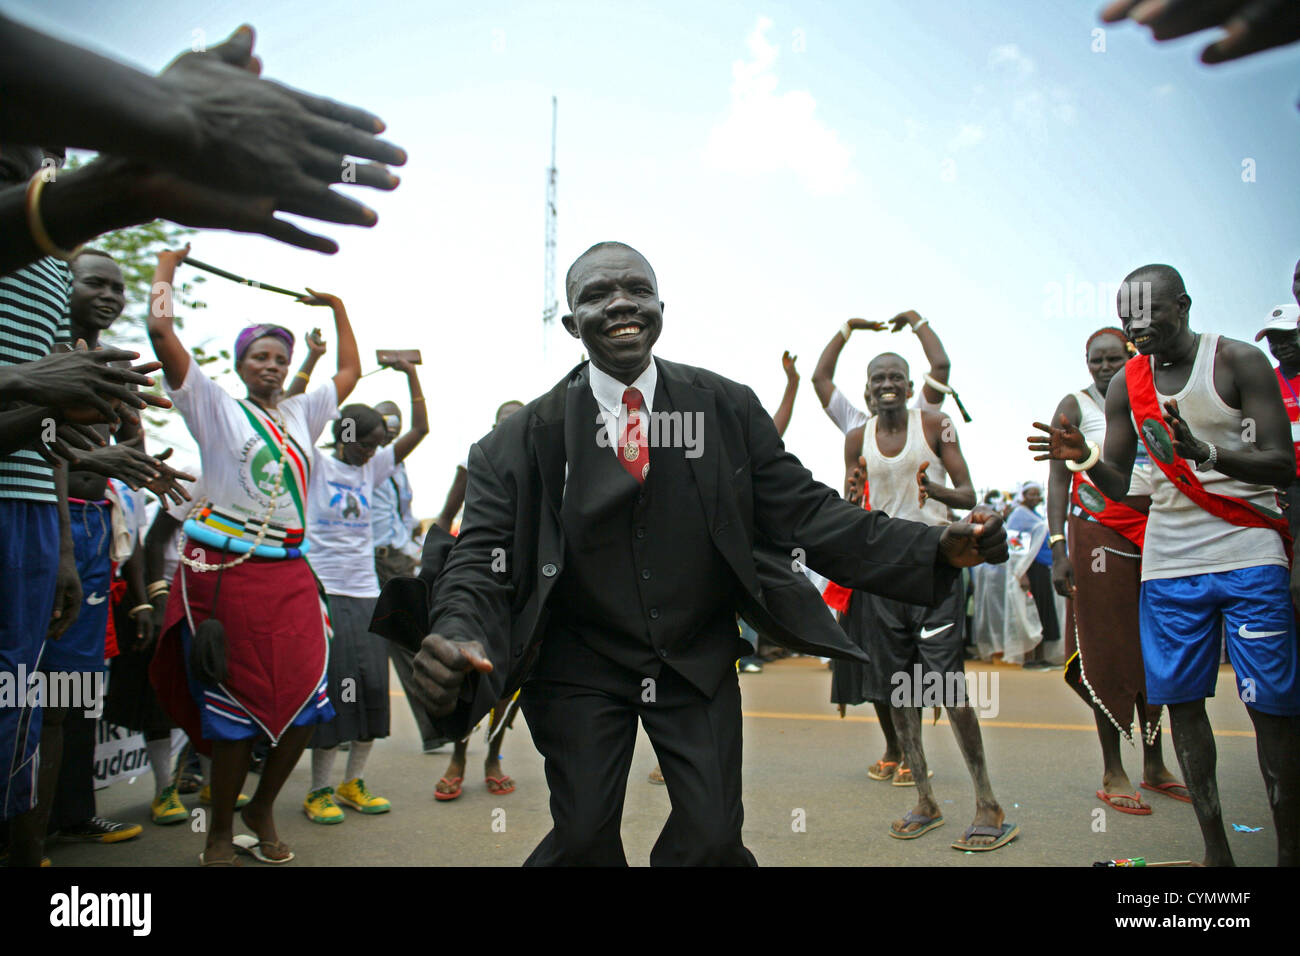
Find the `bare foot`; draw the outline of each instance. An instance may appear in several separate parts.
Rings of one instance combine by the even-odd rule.
[[[288,846],[280,842],[272,814],[269,809],[264,809],[254,800],[240,810],[241,819],[256,835],[263,844],[261,851],[265,856],[274,860],[288,859],[293,855]]]

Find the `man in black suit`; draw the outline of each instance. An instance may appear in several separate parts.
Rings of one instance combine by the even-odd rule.
[[[863,659],[827,613],[816,590],[798,570],[798,561],[843,584],[931,606],[947,595],[960,567],[1007,559],[1005,533],[994,515],[938,529],[855,508],[821,485],[783,447],[772,420],[750,389],[705,370],[650,357],[663,323],[656,278],[647,260],[623,243],[601,243],[584,253],[568,271],[566,328],[592,357],[472,447],[462,530],[433,585],[427,636],[415,661],[416,684],[446,735],[461,738],[498,699],[522,685],[521,704],[536,746],[545,758],[554,827],[525,864],[626,865],[619,825],[639,717],[655,747],[673,804],[671,814],[651,854],[651,864],[755,864],[741,840],[741,712],[735,660],[749,649],[737,634],[737,611],[774,642],[806,653]]]

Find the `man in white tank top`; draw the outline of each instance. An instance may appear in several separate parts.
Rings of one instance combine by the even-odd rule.
[[[1278,833],[1278,865],[1300,865],[1300,675],[1292,601],[1297,586],[1281,536],[1286,524],[1277,511],[1275,488],[1290,484],[1295,466],[1287,418],[1269,363],[1260,350],[1246,343],[1189,330],[1190,298],[1177,271],[1166,265],[1148,265],[1130,274],[1120,288],[1119,316],[1141,355],[1114,377],[1107,391],[1104,455],[1073,426],[1050,428],[1049,437],[1031,440],[1029,447],[1081,468],[1103,494],[1115,501],[1127,492],[1140,432],[1152,459],[1152,501],[1144,545],[1140,617],[1148,704],[1168,706],[1176,750],[1206,844],[1206,864],[1232,865],[1215,779],[1215,744],[1204,701],[1215,692],[1221,632],[1225,631],[1239,692],[1255,727],[1260,765]],[[1177,484],[1162,469],[1175,471]]]
[[[937,608],[929,608],[858,591],[854,596],[851,636],[863,643],[871,661],[865,682],[870,700],[888,700],[890,717],[918,789],[918,803],[889,829],[897,839],[914,839],[945,822],[932,790],[921,740],[920,707],[945,705],[976,790],[976,815],[954,848],[987,852],[1014,840],[1019,828],[1006,822],[988,778],[978,719],[966,695],[964,652],[965,601],[961,579]],[[906,361],[895,353],[882,353],[868,365],[868,395],[878,414],[846,435],[846,467],[856,466],[867,482],[871,509],[933,526],[947,525],[949,508],[974,508],[975,493],[951,418],[938,412],[906,407],[913,392]]]

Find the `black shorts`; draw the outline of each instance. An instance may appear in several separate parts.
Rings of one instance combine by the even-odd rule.
[[[865,651],[872,661],[865,674],[867,699],[879,702],[914,704],[956,706],[966,704],[964,679],[965,591],[960,576],[941,604],[934,608],[906,603],[872,594],[861,594],[866,602],[864,614],[868,622]]]

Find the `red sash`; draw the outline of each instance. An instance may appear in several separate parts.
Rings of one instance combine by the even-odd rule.
[[[1093,517],[1100,523],[1120,534],[1139,548],[1143,548],[1147,516],[1121,502],[1112,501],[1084,477],[1084,472],[1074,473],[1070,494],[1072,502],[1083,511]]]
[[[1287,521],[1281,514],[1266,514],[1253,505],[1241,499],[1208,491],[1204,488],[1187,461],[1172,451],[1172,433],[1167,425],[1156,393],[1151,365],[1147,357],[1139,355],[1129,360],[1125,367],[1129,401],[1138,432],[1153,462],[1170,480],[1175,488],[1208,513],[1237,526],[1271,528],[1281,536],[1289,563],[1293,556],[1293,544]],[[1155,432],[1156,428],[1166,441],[1161,441]]]
[[[852,589],[844,587],[832,581],[828,582],[822,593],[824,601],[831,609],[847,614],[852,593]],[[871,510],[869,502],[869,483],[865,480],[863,484],[861,503],[864,510]]]

